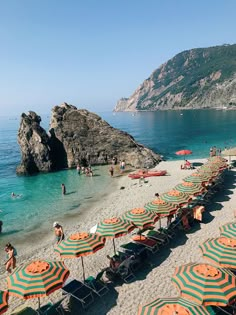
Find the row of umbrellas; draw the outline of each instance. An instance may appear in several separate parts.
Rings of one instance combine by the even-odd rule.
[[[214,239],[209,239],[200,246],[204,257],[217,265],[202,264],[192,263],[177,267],[172,278],[173,282],[180,291],[180,298],[159,298],[145,305],[139,307],[138,315],[150,314],[155,315],[163,314],[168,315],[176,314],[191,315],[203,314],[206,315],[213,315],[215,312],[212,306],[222,307],[232,304],[236,298],[236,277],[230,270],[225,268],[226,267],[236,270],[236,223],[229,223],[220,227],[221,237]]]
[[[122,217],[107,219],[97,225],[96,233],[91,233],[83,232],[72,234],[68,239],[61,242],[55,249],[62,259],[69,258],[74,258],[81,257],[83,272],[83,277],[85,277],[83,257],[94,253],[104,247],[107,238],[113,239],[114,249],[115,250],[114,238],[120,237],[129,233],[135,228],[143,228],[150,225],[154,225],[161,216],[165,216],[175,212],[182,205],[191,201],[193,195],[201,194],[205,189],[200,182],[185,181],[177,186],[169,192],[162,195],[151,203],[142,208],[137,208],[126,212]],[[7,279],[8,291],[0,291],[0,315],[7,310],[7,304],[8,294],[16,296],[24,299],[35,298],[39,298],[50,294],[61,287],[69,275],[69,271],[62,261],[34,261],[32,263],[18,267]],[[217,161],[215,169],[220,168],[219,163],[226,163],[222,161]],[[200,176],[193,176],[194,179]],[[200,177],[205,179],[205,176]],[[210,176],[206,179],[209,180]]]
[[[200,264],[192,263],[176,268],[172,281],[179,288],[181,295],[179,298],[159,298],[145,305],[139,307],[138,315],[156,315],[160,314],[165,315],[171,315],[175,314],[190,315],[201,314],[212,315],[216,313],[210,305],[223,306],[231,304],[236,298],[236,279],[233,273],[229,270],[221,267],[228,267],[236,270],[236,223],[230,223],[220,227],[221,236],[219,238],[206,240],[200,247],[204,257],[218,265],[220,267],[216,267],[206,264]],[[189,193],[196,184],[201,186],[204,193],[206,180],[211,183],[227,166],[224,160],[219,157],[213,157],[207,163],[202,166],[198,172],[193,174],[186,178],[184,183],[177,185],[180,188],[184,190],[189,187]],[[197,188],[196,193],[199,193]]]

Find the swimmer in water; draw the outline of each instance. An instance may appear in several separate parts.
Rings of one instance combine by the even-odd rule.
[[[16,195],[13,191],[11,194],[12,199],[13,198],[17,198],[22,196],[23,195],[17,194]]]

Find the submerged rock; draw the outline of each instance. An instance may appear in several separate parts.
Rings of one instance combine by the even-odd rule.
[[[77,109],[75,106],[64,103],[62,105],[53,107],[50,126],[49,135],[46,132],[40,125],[40,117],[31,111],[28,115],[23,114],[18,135],[18,141],[20,145],[22,153],[22,159],[21,164],[17,169],[17,173],[30,174],[41,171],[47,172],[67,168],[73,168],[77,165],[99,165],[109,163],[114,156],[118,160],[125,160],[125,163],[137,168],[144,167],[153,167],[161,160],[160,156],[149,149],[135,142],[134,138],[127,133],[119,130],[112,127],[99,116],[84,109]]]

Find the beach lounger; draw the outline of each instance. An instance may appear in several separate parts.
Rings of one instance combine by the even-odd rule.
[[[64,293],[65,294],[69,295],[77,300],[81,303],[83,308],[87,308],[90,304],[94,302],[93,291],[90,287],[79,281],[74,279],[61,288]]]
[[[10,314],[14,315],[38,315],[38,312],[33,309],[30,307],[25,307],[24,305],[22,306],[21,306],[15,309],[13,313]]]
[[[147,230],[143,232],[142,231],[142,236],[143,235],[151,239],[152,239],[156,240],[159,245],[164,245],[169,243],[169,238],[167,234],[166,233],[162,233],[158,231],[154,230]]]
[[[146,247],[147,249],[148,250],[152,252],[152,253],[156,253],[159,249],[158,242],[155,240],[147,237],[143,235],[135,235],[132,237],[132,241],[134,241],[134,242],[142,245]]]
[[[136,278],[133,272],[132,265],[133,267],[136,262],[135,256],[131,256],[121,263],[116,272],[117,275],[121,278],[127,283],[129,283],[135,280]]]
[[[132,242],[128,242],[130,243],[123,244],[120,246],[122,251],[127,254],[130,255],[140,256],[141,255],[146,252],[146,249],[144,245],[139,244]]]
[[[94,292],[100,297],[101,297],[107,293],[108,293],[109,290],[106,284],[101,280],[100,279],[103,273],[103,271],[99,273],[95,279],[93,276],[88,277],[85,281],[85,282],[93,291]]]

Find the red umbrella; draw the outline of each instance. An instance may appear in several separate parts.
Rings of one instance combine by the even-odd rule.
[[[190,150],[179,150],[181,151],[177,151],[176,154],[179,155],[187,155],[192,154],[192,151]]]

